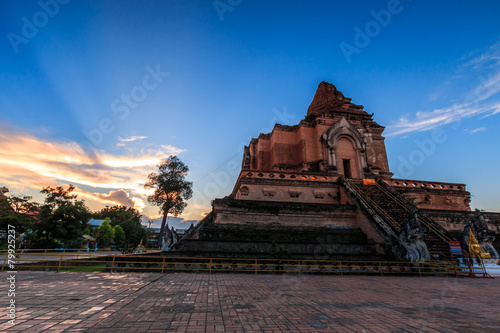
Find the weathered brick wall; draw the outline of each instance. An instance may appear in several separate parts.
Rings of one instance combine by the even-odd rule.
[[[246,224],[251,223],[273,225],[278,225],[291,227],[295,226],[316,227],[343,227],[356,228],[356,207],[349,205],[305,204],[307,203],[277,202],[270,202],[243,200],[217,199],[213,201],[214,223]]]
[[[392,187],[408,200],[421,209],[435,209],[449,211],[470,211],[470,193],[466,189],[466,184],[411,180],[405,179],[387,179],[383,181]]]

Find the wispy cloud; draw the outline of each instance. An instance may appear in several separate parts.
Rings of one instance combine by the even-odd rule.
[[[405,117],[401,117],[397,123],[387,127],[386,137],[397,136],[413,132],[430,130],[440,126],[460,121],[463,119],[483,114],[485,114],[484,117],[490,116],[500,112],[500,102],[493,104],[487,104],[479,106],[474,103],[466,104],[458,104],[445,108],[435,110],[431,112],[417,112],[415,118],[411,120]]]
[[[474,69],[479,69],[485,66],[489,68],[494,67],[500,65],[500,56],[499,52],[500,46],[500,41],[498,41],[490,46],[485,50],[480,50],[478,55],[477,52],[472,52],[462,57],[463,65],[459,70],[463,68],[471,67]]]
[[[122,142],[130,142],[134,141],[141,140],[148,138],[147,136],[132,136],[129,138],[124,138],[118,137],[118,140]]]
[[[81,148],[77,143],[70,141],[62,141],[44,140],[30,134],[9,128],[4,124],[0,124],[0,184],[12,187],[22,191],[29,189],[40,190],[43,186],[67,184],[71,183],[78,187],[77,193],[88,199],[107,204],[121,204],[141,209],[146,206],[144,202],[148,193],[143,187],[149,173],[155,169],[159,161],[171,155],[173,151],[180,152],[184,150],[170,146],[168,150],[160,146],[149,145],[147,148],[134,150],[127,149],[126,153],[113,155],[97,150],[90,154]],[[82,188],[90,189],[85,192]]]
[[[448,124],[460,121],[464,119],[481,115],[484,118],[494,115],[500,112],[500,100],[497,95],[500,91],[500,41],[489,47],[478,55],[474,55],[470,54],[462,59],[463,63],[458,70],[459,74],[454,77],[453,80],[460,80],[467,84],[472,79],[480,82],[462,94],[462,98],[458,102],[454,103],[450,106],[430,111],[418,111],[412,116],[401,117],[396,123],[387,126],[386,131],[386,136],[388,137],[401,135],[419,131],[427,131]],[[437,96],[432,96],[433,101],[439,98]]]
[[[476,133],[478,132],[485,131],[486,129],[486,127],[482,127],[472,130],[466,130],[467,133],[471,134],[471,135]]]

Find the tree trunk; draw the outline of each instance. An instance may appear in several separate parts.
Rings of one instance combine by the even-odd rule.
[[[166,221],[168,213],[164,213],[163,216],[162,222],[160,230],[160,234],[158,236],[158,248],[161,248],[161,244],[165,229],[166,223]]]

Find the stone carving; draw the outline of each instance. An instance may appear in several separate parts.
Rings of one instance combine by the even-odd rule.
[[[172,226],[170,230],[167,225],[165,229],[164,235],[162,237],[162,242],[161,251],[164,252],[170,251],[170,250],[174,245],[178,243],[179,239],[179,237],[177,233]]]
[[[250,154],[250,150],[248,146],[245,146],[244,149],[242,164],[242,169],[250,169],[250,163],[251,159]]]
[[[405,217],[404,221],[401,226],[401,231],[399,236],[400,242],[406,245],[407,252],[407,258],[412,262],[423,262],[430,259],[430,254],[424,240],[426,236],[425,232],[427,231],[425,227],[422,224],[418,215],[418,210],[414,207],[408,216]]]
[[[249,193],[250,192],[248,187],[246,186],[242,186],[239,191],[240,193],[240,195],[245,196],[247,196]]]
[[[274,197],[274,196],[276,192],[276,190],[265,188],[261,190],[263,191],[262,192],[264,196],[265,197]]]
[[[360,159],[361,168],[365,170],[369,170],[367,162],[366,149],[366,143],[355,126],[344,117],[342,117],[339,121],[334,124],[322,135],[322,139],[325,143],[328,149],[328,165],[335,167],[334,170],[338,169],[337,162],[336,150],[339,139],[344,138],[350,139],[356,152],[357,157]]]
[[[323,199],[325,196],[325,192],[320,190],[313,190],[313,194],[315,198],[319,199]]]
[[[497,251],[492,245],[492,243],[495,239],[495,233],[489,229],[480,211],[476,209],[473,215],[472,219],[468,220],[466,226],[464,227],[463,234],[464,241],[469,247],[474,240],[469,241],[470,237],[470,231],[475,237],[480,247],[484,252],[489,253],[492,259],[499,259],[500,257]]]

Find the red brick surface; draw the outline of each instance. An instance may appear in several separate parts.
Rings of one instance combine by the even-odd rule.
[[[245,274],[119,274],[85,273],[18,272],[16,285],[17,325],[8,325],[5,307],[8,301],[6,289],[0,294],[1,314],[0,331],[40,332],[269,332],[500,332],[499,301],[498,294],[500,280],[428,277],[320,276],[253,275]],[[8,274],[1,273],[0,277],[4,282]]]

